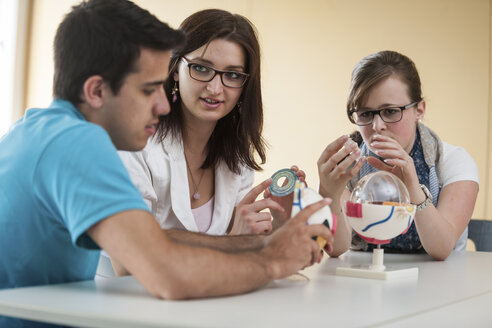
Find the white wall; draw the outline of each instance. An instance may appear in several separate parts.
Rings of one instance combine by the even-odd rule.
[[[354,129],[345,116],[345,103],[352,69],[359,59],[377,50],[390,49],[405,53],[415,61],[422,78],[424,96],[427,101],[427,112],[424,121],[447,142],[465,147],[477,162],[481,179],[480,192],[474,214],[476,218],[492,217],[492,208],[487,205],[492,199],[487,190],[492,182],[489,172],[491,137],[488,131],[492,121],[489,115],[490,69],[490,0],[329,0],[308,0],[304,1],[286,0],[183,0],[179,1],[141,0],[136,2],[176,28],[186,16],[200,9],[217,7],[245,15],[255,24],[259,32],[263,56],[263,87],[265,110],[265,136],[270,145],[264,171],[256,175],[258,183],[278,169],[297,164],[307,172],[309,182],[313,187],[318,184],[316,161],[323,148],[335,138]],[[75,1],[61,0],[34,0],[27,102],[27,106],[46,106],[51,99],[52,67],[52,41],[56,27],[63,15]]]
[[[0,0],[0,99],[2,99],[2,103],[0,107],[0,136],[4,134],[8,129],[12,122],[22,115],[24,108],[25,62],[28,19],[28,0]]]

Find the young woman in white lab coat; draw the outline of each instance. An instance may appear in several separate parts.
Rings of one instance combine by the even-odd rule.
[[[221,10],[209,9],[190,15],[179,27],[186,35],[185,45],[172,54],[169,77],[165,85],[170,102],[171,110],[169,114],[162,117],[156,127],[157,132],[143,151],[135,153],[123,152],[121,157],[127,168],[133,181],[142,193],[150,208],[163,229],[182,229],[216,235],[269,233],[272,229],[272,218],[270,213],[261,211],[268,208],[279,214],[277,220],[282,220],[283,206],[269,197],[256,201],[257,194],[248,194],[254,181],[254,173],[265,160],[265,144],[262,137],[263,111],[260,78],[260,50],[254,26],[244,17]],[[300,177],[304,178],[304,173],[294,168]]]

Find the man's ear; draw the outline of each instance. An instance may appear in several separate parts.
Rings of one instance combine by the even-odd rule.
[[[89,106],[93,108],[100,108],[103,104],[103,92],[104,82],[103,78],[99,75],[93,75],[88,78],[84,83],[83,88],[83,93],[82,97]]]

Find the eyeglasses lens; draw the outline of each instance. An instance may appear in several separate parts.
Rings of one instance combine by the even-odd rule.
[[[218,72],[211,68],[204,66],[195,64],[191,64],[189,67],[191,77],[199,81],[206,82],[210,81],[214,78],[216,74],[220,74],[222,82],[225,86],[235,88],[242,87],[246,80],[247,76],[233,71],[229,72]]]
[[[353,115],[354,121],[358,124],[363,125],[367,125],[372,123],[375,115],[379,115],[384,122],[388,123],[392,123],[397,122],[401,120],[402,114],[402,110],[399,108],[387,108],[379,111],[372,111],[354,112]]]

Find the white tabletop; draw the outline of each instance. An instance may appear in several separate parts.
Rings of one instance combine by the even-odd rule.
[[[492,326],[492,312],[489,305],[492,299],[492,253],[472,252],[453,253],[445,262],[433,261],[428,255],[407,255],[385,254],[384,259],[385,265],[396,267],[419,267],[418,278],[402,278],[388,281],[336,276],[335,267],[371,263],[371,253],[349,252],[338,258],[326,258],[320,263],[301,272],[310,280],[300,278],[275,281],[260,289],[244,295],[199,300],[173,301],[160,300],[152,297],[131,277],[116,278],[57,285],[24,288],[0,291],[0,314],[86,327],[265,327],[369,327],[374,326],[405,327],[441,325],[442,321],[462,326],[481,313],[475,309],[486,309],[484,313],[473,322],[477,325]]]
[[[471,327],[475,328],[480,327],[486,327],[488,328],[492,326],[492,313],[491,309],[492,299],[492,292],[487,292],[482,295],[471,297],[461,301],[453,302],[446,306],[435,308],[431,308],[427,310],[409,317],[404,317],[381,326],[385,328],[412,328],[425,326],[446,327],[446,328],[453,327]]]

